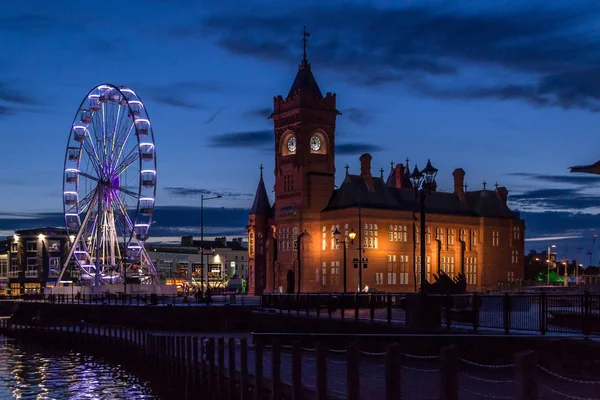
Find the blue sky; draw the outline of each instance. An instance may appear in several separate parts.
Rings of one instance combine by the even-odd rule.
[[[358,157],[364,151],[372,152],[374,168],[388,171],[390,161],[402,162],[407,158],[423,167],[428,157],[439,170],[438,188],[452,190],[452,169],[462,166],[470,189],[481,189],[483,180],[508,187],[513,207],[525,211],[529,239],[570,237],[570,247],[585,246],[600,224],[598,178],[568,175],[568,166],[600,160],[600,136],[597,132],[600,91],[600,37],[596,34],[600,7],[592,2],[432,1],[195,1],[189,0],[105,1],[90,8],[77,1],[26,1],[0,4],[0,130],[3,144],[0,207],[0,233],[54,219],[61,209],[63,159],[70,126],[78,105],[91,88],[105,82],[132,87],[145,102],[155,131],[159,174],[158,208],[166,207],[154,228],[159,238],[184,231],[176,218],[167,217],[173,206],[197,207],[201,193],[220,193],[225,197],[211,205],[232,210],[226,223],[214,221],[214,234],[243,233],[243,209],[249,208],[256,187],[259,165],[264,163],[267,187],[271,187],[273,163],[272,126],[268,118],[274,95],[287,94],[300,60],[303,25],[311,32],[308,55],[322,92],[336,92],[342,116],[338,118],[336,164],[340,181],[345,163],[353,171],[359,170]],[[543,248],[548,239],[528,243]],[[189,218],[183,227],[197,230]]]

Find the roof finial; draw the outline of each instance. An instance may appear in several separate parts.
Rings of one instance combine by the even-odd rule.
[[[384,174],[384,170],[382,167],[380,170],[380,176],[383,180]]]
[[[483,189],[485,192],[486,188],[487,182],[484,180],[483,183]]]
[[[392,169],[394,169],[394,165],[395,165],[394,161],[392,161],[390,162],[391,168]]]
[[[405,161],[406,161],[406,166],[408,170],[409,168],[409,158],[407,157]]]
[[[308,63],[307,58],[307,49],[308,37],[310,37],[310,33],[306,31],[306,26],[304,26],[303,37],[303,58],[302,62],[303,64],[307,64]]]
[[[496,182],[494,186],[495,186],[496,190],[497,190],[499,186],[500,185]]]
[[[349,173],[349,165],[347,164],[345,165],[346,175],[350,174]]]
[[[261,163],[260,168],[260,177],[262,180],[263,176],[263,166]]]
[[[464,186],[464,191],[467,192],[468,188],[468,184],[465,183]]]

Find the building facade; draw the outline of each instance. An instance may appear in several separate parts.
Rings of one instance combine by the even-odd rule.
[[[162,281],[168,283],[181,285],[188,282],[192,282],[201,286],[221,287],[235,275],[246,279],[248,272],[248,259],[247,250],[243,245],[243,238],[236,238],[228,241],[226,237],[218,237],[213,240],[204,240],[202,247],[200,241],[194,239],[190,235],[182,238],[180,245],[145,245],[148,253]],[[200,250],[204,246],[204,253]],[[203,268],[206,264],[207,268]]]
[[[8,268],[8,286],[11,296],[17,296],[23,294],[39,294],[46,288],[51,288],[61,283],[57,282],[62,267],[66,261],[70,246],[70,240],[65,228],[40,228],[16,231],[14,235],[8,239],[8,250],[7,254]],[[70,270],[63,276],[64,284],[71,284]]]
[[[382,169],[378,176],[371,171],[371,155],[363,154],[360,158],[360,172],[352,175],[347,165],[343,182],[335,187],[335,123],[339,113],[336,107],[336,95],[328,93],[323,97],[306,57],[302,61],[287,97],[278,96],[274,98],[273,120],[275,141],[275,200],[272,207],[261,174],[248,222],[249,294],[277,292],[280,287],[286,292],[340,292],[344,290],[344,274],[347,292],[368,287],[379,291],[402,292],[417,290],[420,279],[420,246],[426,246],[426,279],[432,283],[441,270],[453,278],[463,272],[470,291],[493,290],[500,283],[523,279],[524,221],[507,206],[508,189],[497,186],[491,191],[483,183],[483,190],[467,191],[464,169],[453,170],[454,188],[453,192],[438,192],[435,181],[427,187],[425,244],[420,243],[420,205],[416,190],[411,185],[409,164],[393,164],[386,179]]]

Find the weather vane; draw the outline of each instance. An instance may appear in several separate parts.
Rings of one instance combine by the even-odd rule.
[[[308,38],[310,37],[310,33],[306,31],[306,26],[304,26],[303,37],[303,63],[307,63],[307,48]]]

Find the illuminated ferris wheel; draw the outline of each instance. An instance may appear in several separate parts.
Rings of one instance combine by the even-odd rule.
[[[70,130],[64,162],[63,187],[63,203],[65,222],[72,244],[69,254],[59,276],[59,282],[67,270],[76,267],[81,284],[94,285],[123,282],[123,277],[138,279],[139,283],[157,284],[156,271],[144,247],[152,221],[156,191],[156,156],[153,131],[145,106],[134,91],[126,87],[104,84],[93,88],[83,100],[77,112]]]

